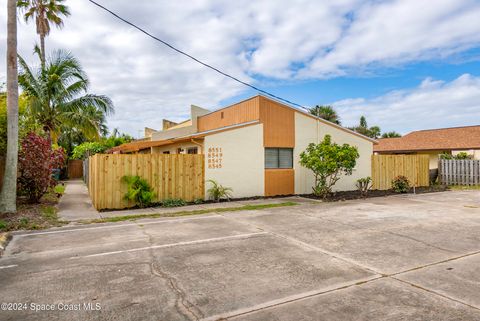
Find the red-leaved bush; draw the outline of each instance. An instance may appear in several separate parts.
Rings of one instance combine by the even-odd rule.
[[[62,148],[53,150],[48,140],[34,133],[30,133],[22,140],[21,148],[19,152],[19,164],[20,176],[18,180],[19,189],[21,193],[27,196],[30,202],[34,203],[38,202],[43,195],[47,192],[49,188],[55,186],[56,182],[52,175],[53,169],[62,168],[65,161],[65,154]]]

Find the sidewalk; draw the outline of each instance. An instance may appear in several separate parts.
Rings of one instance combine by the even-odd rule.
[[[59,205],[59,213],[60,219],[73,222],[76,221],[97,219],[131,215],[156,214],[165,214],[183,211],[189,211],[222,208],[231,208],[242,207],[246,205],[275,204],[287,202],[306,203],[311,203],[315,201],[313,200],[295,196],[289,197],[252,200],[212,203],[168,208],[162,207],[155,207],[139,209],[131,209],[108,211],[104,211],[100,212],[95,210],[90,199],[86,185],[80,180],[71,180],[66,182],[66,186],[65,193],[61,199]]]

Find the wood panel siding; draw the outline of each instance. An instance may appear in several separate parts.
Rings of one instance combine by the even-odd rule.
[[[429,186],[429,155],[416,154],[418,155],[372,155],[372,189],[386,190],[392,187],[391,183],[394,178],[400,175],[407,176],[411,186]]]
[[[68,163],[67,170],[67,174],[69,179],[75,179],[82,178],[83,176],[83,161],[81,160],[69,160]]]
[[[120,209],[134,206],[133,202],[125,200],[124,196],[128,189],[126,184],[121,181],[123,176],[137,175],[146,180],[152,188],[155,194],[154,202],[160,202],[165,199],[178,198],[189,202],[204,197],[204,155],[176,154],[172,155],[156,154],[97,154],[89,158],[89,179],[88,184],[90,197],[94,206],[97,210],[104,209]]]
[[[201,132],[224,127],[243,123],[260,119],[259,118],[259,103],[260,97],[257,96],[233,105],[205,115],[198,118],[197,127],[198,125],[198,132]]]
[[[295,148],[295,111],[291,108],[274,101],[261,96],[260,97],[260,120],[264,125],[264,147]]]
[[[294,169],[265,169],[265,196],[288,195],[293,195],[295,190],[294,185]]]

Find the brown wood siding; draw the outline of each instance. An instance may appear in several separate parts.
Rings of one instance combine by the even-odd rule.
[[[294,185],[294,169],[265,169],[265,196],[288,195],[293,195],[295,190]]]
[[[265,98],[266,97],[260,97],[260,120],[263,124],[264,136],[264,147],[295,148],[295,111],[292,109],[281,104]]]
[[[199,132],[215,129],[247,122],[257,120],[259,119],[259,103],[260,97],[257,96],[228,107],[219,110],[203,116],[199,117],[197,124]]]
[[[83,161],[81,160],[69,160],[68,163],[68,174],[67,174],[69,179],[75,179],[82,178],[83,176]]]

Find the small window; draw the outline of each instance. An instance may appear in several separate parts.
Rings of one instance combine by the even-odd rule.
[[[289,148],[265,148],[265,168],[269,169],[276,168],[293,168],[293,149]]]
[[[224,112],[221,112],[221,119],[224,119]]]
[[[182,154],[183,153],[183,149],[182,148],[178,148],[177,150],[177,154]]]
[[[192,147],[194,148],[188,148],[187,153],[190,154],[198,154],[198,148],[196,147]]]
[[[170,154],[170,151],[164,151],[163,154]]]

